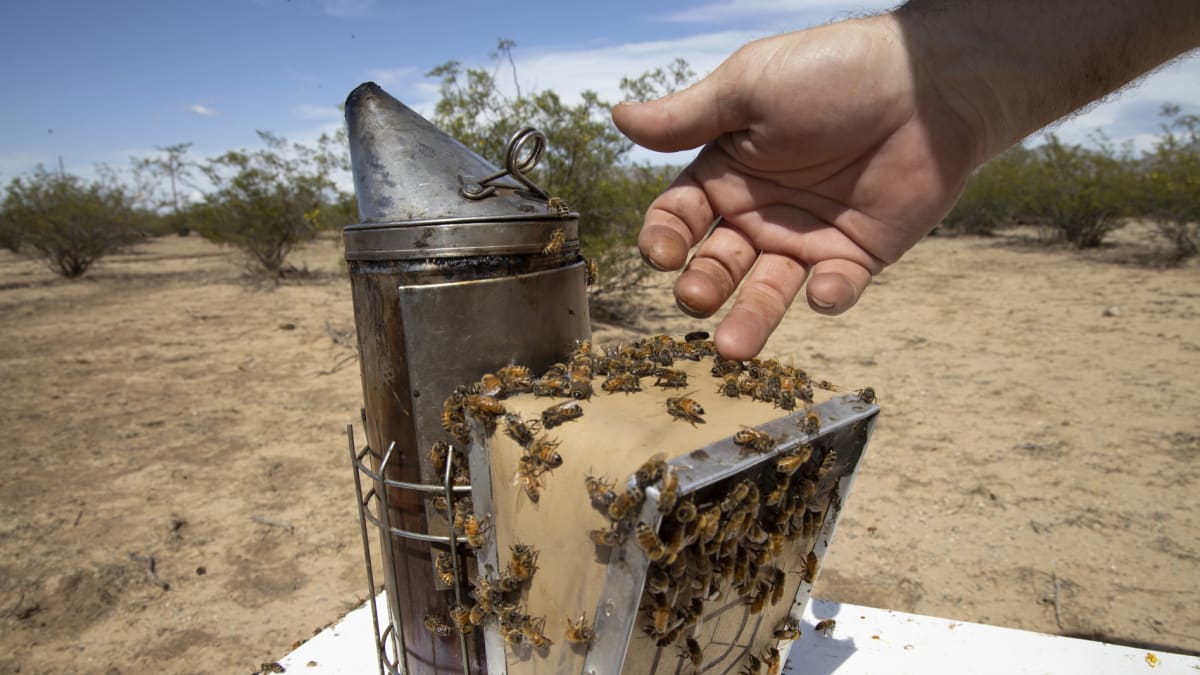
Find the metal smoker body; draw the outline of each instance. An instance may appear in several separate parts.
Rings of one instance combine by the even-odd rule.
[[[431,547],[451,536],[445,518],[426,504],[430,493],[439,493],[448,477],[435,475],[425,455],[436,440],[452,441],[441,425],[442,403],[456,387],[508,363],[525,364],[539,371],[568,353],[576,341],[590,337],[584,263],[579,254],[576,216],[525,177],[545,149],[545,136],[527,128],[511,139],[505,169],[498,169],[370,82],[356,88],[345,102],[360,223],[344,229],[360,351],[368,451],[357,460],[378,470],[390,450],[375,496],[386,496],[380,516],[386,528],[406,535],[383,537],[384,574],[399,667],[411,673],[485,672],[482,648],[459,649],[456,641],[436,639],[422,624],[429,611],[445,616],[455,597],[438,580],[431,563]],[[561,247],[546,245],[560,237]]]

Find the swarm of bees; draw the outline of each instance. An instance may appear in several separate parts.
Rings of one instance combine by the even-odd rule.
[[[641,630],[661,648],[676,645],[681,659],[700,669],[705,657],[695,632],[706,605],[735,593],[754,615],[783,600],[786,573],[773,562],[788,542],[814,536],[823,524],[830,481],[825,481],[838,461],[835,451],[803,444],[764,463],[751,476],[744,473],[685,496],[679,492],[679,475],[662,453],[649,459],[623,484],[603,476],[586,476],[585,485],[589,503],[608,518],[608,526],[586,533],[593,545],[618,548],[632,537],[650,563],[640,612],[647,617]],[[563,465],[562,442],[547,432],[584,416],[584,405],[593,397],[643,392],[643,377],[655,387],[680,390],[688,388],[688,374],[675,366],[677,361],[699,361],[710,356],[718,394],[732,398],[747,397],[790,412],[802,401],[807,412],[798,424],[800,432],[817,436],[821,418],[811,407],[814,388],[838,390],[827,381],[814,381],[802,370],[771,359],[738,361],[720,358],[707,333],[696,332],[680,340],[663,334],[601,349],[581,340],[566,360],[552,365],[537,377],[525,366],[508,365],[454,390],[443,405],[441,423],[450,438],[463,444],[471,441],[467,415],[477,419],[490,437],[498,428],[522,448],[514,481],[530,501],[538,503],[546,474]],[[451,607],[448,615],[427,614],[425,627],[440,637],[467,633],[494,617],[506,644],[543,649],[554,643],[545,633],[546,618],[529,616],[519,595],[537,572],[537,551],[518,543],[503,574],[479,576],[472,581],[471,604]],[[452,519],[453,529],[472,548],[483,547],[492,523],[476,518],[469,498],[457,499],[452,510],[437,496],[433,505]],[[441,477],[449,466],[455,484],[471,484],[464,457],[439,440],[428,452],[428,465]],[[665,398],[666,414],[694,426],[707,423],[694,391]],[[785,439],[744,426],[732,436],[745,453],[767,454]],[[566,400],[552,404],[531,420],[505,407],[506,397],[523,393]],[[566,643],[588,647],[596,636],[585,615],[566,619]],[[745,673],[780,672],[778,650],[748,656]],[[657,530],[636,518],[651,486],[662,518]],[[450,555],[439,553],[434,563],[439,579],[448,585],[456,581]],[[802,579],[810,584],[816,578],[818,558],[810,552],[803,562]],[[796,639],[800,627],[787,621],[772,633],[777,640]],[[854,392],[859,401],[875,403],[875,390],[867,388]],[[603,377],[593,389],[593,378]]]

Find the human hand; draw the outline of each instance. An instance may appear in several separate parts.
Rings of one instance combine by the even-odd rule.
[[[924,79],[909,53],[896,18],[886,15],[834,24],[754,42],[740,49],[705,79],[687,89],[649,103],[617,105],[612,112],[615,124],[636,143],[663,152],[706,146],[674,183],[649,206],[638,243],[646,262],[661,270],[685,269],[673,288],[680,309],[702,318],[715,313],[741,284],[737,300],[715,332],[716,347],[725,358],[748,359],[759,352],[806,281],[808,305],[821,314],[839,314],[854,305],[874,276],[928,233],[952,207],[972,169],[983,159],[971,129]],[[698,246],[689,263],[687,252]]]

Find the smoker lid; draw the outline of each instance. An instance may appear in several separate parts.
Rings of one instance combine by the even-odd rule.
[[[510,139],[505,169],[496,167],[370,81],[351,91],[345,107],[353,174],[361,223],[344,228],[347,259],[384,259],[473,255],[534,253],[543,250],[553,238],[565,235],[566,247],[577,247],[577,215],[524,176],[537,162],[545,148],[545,136],[533,129],[521,129]]]

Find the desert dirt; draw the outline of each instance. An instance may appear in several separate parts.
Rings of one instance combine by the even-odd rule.
[[[194,238],[166,237],[103,260],[81,281],[60,280],[39,263],[0,252],[0,673],[249,673],[274,660],[365,599],[366,583],[344,430],[362,406],[350,295],[337,238],[325,238],[294,255],[309,275],[274,286],[251,281],[236,253]],[[882,413],[817,586],[817,597],[958,619],[1197,653],[1200,641],[1200,266],[1158,270],[1130,262],[1144,252],[1149,233],[1135,228],[1114,238],[1119,244],[1089,255],[1028,244],[1019,230],[996,238],[931,238],[878,278],[854,310],[841,317],[821,317],[796,306],[764,352],[852,389],[870,385],[878,392]],[[677,313],[665,274],[637,300],[637,328],[595,325],[596,342],[714,327]]]

